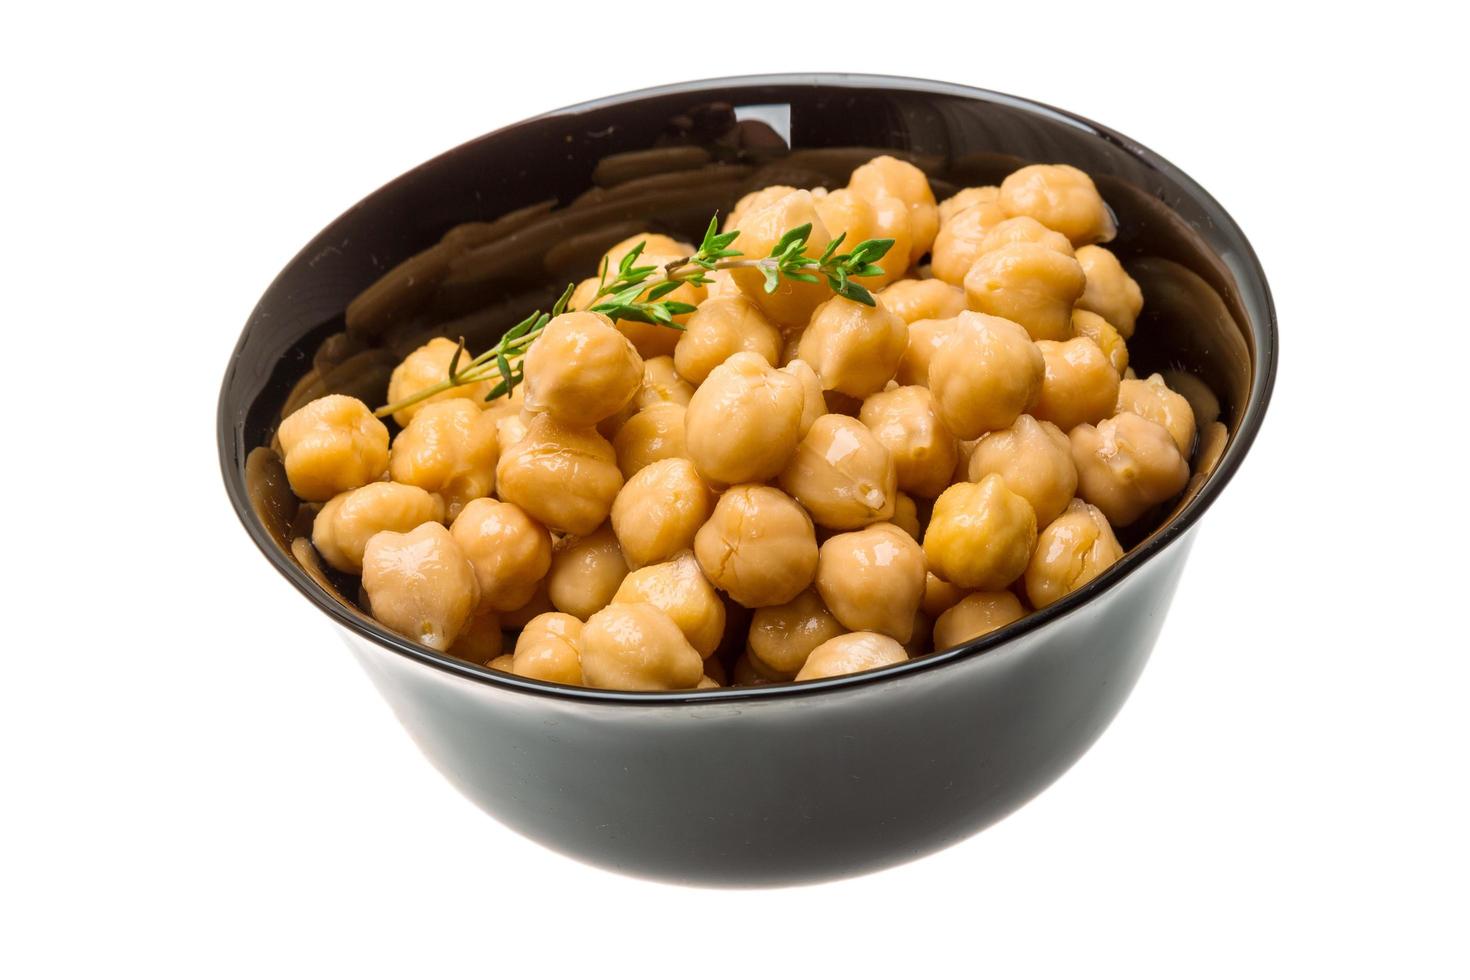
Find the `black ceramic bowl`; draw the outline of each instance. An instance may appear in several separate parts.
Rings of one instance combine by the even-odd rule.
[[[1189,177],[1133,140],[1064,112],[1005,95],[940,83],[881,77],[803,75],[712,80],[632,93],[549,113],[469,142],[411,171],[363,200],[316,237],[283,269],[250,316],[224,377],[218,415],[220,460],[231,503],[269,563],[342,628],[355,655],[428,758],[468,797],[505,825],[561,853],[623,873],[688,884],[769,885],[838,878],[893,865],[947,847],[1004,817],[1048,786],[1088,749],[1127,699],[1163,622],[1197,522],[1236,470],[1261,422],[1272,386],[1276,341],[1272,301],[1258,260],[1232,218]],[[348,391],[380,404],[390,366],[429,335],[464,335],[479,349],[538,303],[543,309],[568,280],[590,274],[596,255],[611,242],[646,228],[691,237],[746,190],[771,183],[841,186],[853,166],[882,151],[905,155],[927,170],[940,197],[966,185],[992,183],[1026,162],[1067,162],[1092,174],[1120,220],[1116,249],[1148,298],[1130,352],[1139,371],[1187,368],[1214,390],[1231,437],[1224,453],[1108,572],[1058,603],[964,646],[865,674],[808,683],[676,693],[618,693],[557,686],[502,674],[430,651],[383,629],[354,607],[355,586],[322,573],[299,537],[304,528],[269,444],[283,409],[328,391]],[[388,283],[349,303],[394,265],[417,256]]]

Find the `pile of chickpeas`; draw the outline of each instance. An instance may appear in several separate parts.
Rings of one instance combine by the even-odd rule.
[[[873,307],[833,295],[826,285],[784,280],[769,294],[757,269],[718,271],[709,285],[683,285],[671,297],[697,306],[677,331],[588,312],[599,283],[587,279],[524,355],[524,384],[487,403],[488,381],[446,391],[395,413],[397,437],[359,399],[331,394],[294,411],[277,430],[293,493],[318,505],[310,540],[327,565],[360,578],[364,604],[384,627],[438,651],[528,678],[607,689],[673,690],[813,679],[861,671],[954,646],[1013,622],[1088,583],[1124,555],[1114,530],[1154,513],[1185,489],[1198,434],[1194,407],[1158,375],[1139,380],[1128,367],[1128,347],[1144,296],[1105,244],[1115,235],[1114,217],[1087,174],[1066,165],[1034,165],[937,203],[922,171],[886,155],[858,167],[841,190],[768,187],[743,197],[726,220],[746,256],[764,256],[787,229],[810,223],[813,255],[833,239],[893,238],[881,275],[863,281],[877,296]],[[444,379],[457,343],[440,337],[415,350],[393,372],[387,398],[394,403]],[[693,245],[650,232],[617,244],[606,255],[612,267],[641,240],[648,265],[691,254]],[[1211,418],[1204,439],[1223,445],[1223,428]]]

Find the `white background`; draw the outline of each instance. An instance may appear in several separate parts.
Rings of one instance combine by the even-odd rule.
[[[1303,16],[1280,4],[788,4],[752,0],[738,4],[386,6],[228,5],[7,8],[0,34],[3,99],[3,484],[0,874],[0,974],[7,976],[953,976],[1466,976],[1468,971],[1467,724],[1465,441],[1467,157],[1463,32],[1425,3]],[[1254,241],[1277,294],[1283,350],[1276,398],[1254,453],[1205,523],[1156,655],[1125,711],[1088,756],[1037,801],[974,840],[909,866],[839,884],[771,892],[691,891],[624,879],[557,858],[487,820],[424,763],[324,620],[266,566],[237,524],[219,484],[213,434],[217,383],[244,317],[281,264],[342,209],[415,163],[492,128],[581,99],[691,77],[783,70],[850,70],[937,77],[1026,95],[1104,121],[1165,154],[1216,194]]]

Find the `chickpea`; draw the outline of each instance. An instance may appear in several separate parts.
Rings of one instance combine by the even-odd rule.
[[[1038,341],[1036,345],[1043,355],[1045,372],[1040,394],[1031,412],[1036,418],[1052,422],[1065,432],[1082,423],[1094,424],[1113,414],[1118,397],[1120,379],[1100,347],[1084,336],[1066,341]]]
[[[1079,474],[1079,496],[1102,511],[1113,527],[1128,526],[1151,507],[1167,500],[1184,488],[1189,478],[1189,468],[1168,430],[1159,424],[1130,412],[1123,412],[1096,425],[1080,425],[1070,433],[1073,457]]]
[[[807,588],[788,603],[755,610],[749,629],[747,652],[757,670],[774,679],[787,680],[793,679],[816,646],[847,632],[826,607],[815,589]]]
[[[929,369],[934,353],[947,338],[949,328],[953,325],[955,317],[945,319],[919,319],[909,324],[908,342],[899,364],[895,377],[898,384],[927,386],[929,382]]]
[[[638,412],[623,425],[614,436],[612,444],[623,479],[629,480],[645,467],[657,461],[688,457],[686,428],[687,408],[674,402],[665,402],[652,405]]]
[[[1025,587],[1027,596],[1036,609],[1041,609],[1086,584],[1122,558],[1124,553],[1102,511],[1077,499],[1070,505],[1066,512],[1048,525],[1041,534],[1025,573]]]
[[[612,599],[612,603],[647,603],[663,611],[681,631],[691,646],[705,659],[709,658],[719,645],[725,631],[726,611],[723,602],[704,575],[692,554],[685,553],[672,560],[646,566],[627,575]]]
[[[1105,318],[1126,339],[1131,338],[1143,303],[1143,296],[1139,284],[1128,275],[1115,255],[1108,250],[1092,244],[1077,249],[1076,257],[1086,277],[1086,287],[1076,302],[1079,308],[1093,312]]]
[[[1103,200],[1091,178],[1081,170],[1070,166],[1037,164],[1021,168],[1008,176],[1001,184],[999,201],[1011,216],[1026,215],[1067,236],[1074,246],[1110,241],[1116,234],[1116,225],[1111,211]]]
[[[457,342],[441,337],[430,340],[408,355],[391,373],[387,393],[388,404],[395,404],[425,389],[442,382],[448,377],[448,368],[459,346]],[[393,420],[405,428],[415,415],[431,404],[452,399],[469,398],[478,406],[492,385],[485,382],[473,382],[448,389],[393,413]],[[467,351],[461,354],[460,365],[468,365],[474,356]]]
[[[735,226],[740,231],[739,246],[744,255],[766,256],[787,231],[809,223],[812,227],[808,240],[808,253],[819,254],[832,238],[815,210],[815,200],[809,191],[802,190],[790,192],[760,207],[745,211]],[[763,274],[758,268],[731,269],[732,277],[747,297],[754,301],[770,321],[789,326],[799,326],[809,321],[812,311],[831,293],[826,283],[806,283],[783,278],[774,293],[765,293]]]
[[[633,345],[643,359],[673,355],[681,331],[661,325],[620,318],[614,325]],[[661,298],[666,300],[685,303],[698,308],[707,298],[706,287],[685,282]],[[662,253],[644,252],[637,261],[639,265],[664,266],[693,252],[691,246],[689,250],[676,253]],[[673,316],[674,323],[684,326],[693,314],[685,313]],[[639,294],[639,300],[646,300],[655,283]]]
[[[825,389],[838,391],[859,399],[880,390],[894,375],[908,344],[908,328],[902,319],[887,311],[879,301],[871,307],[837,295],[816,308],[800,342],[798,355],[816,371]]]
[[[795,678],[796,682],[856,673],[908,660],[907,653],[901,643],[886,635],[865,631],[845,634],[824,642],[814,649]]]
[[[1045,526],[1062,513],[1074,497],[1078,479],[1068,436],[1051,422],[1038,420],[1029,415],[1021,415],[1011,427],[986,434],[979,440],[971,457],[967,475],[969,482],[978,483],[991,474],[1001,477],[1008,489],[1026,499],[1034,510],[1038,526]]]
[[[514,659],[512,654],[504,653],[489,661],[484,665],[490,669],[500,671],[506,673],[513,673],[513,665]]]
[[[960,440],[957,444],[957,465],[951,482],[975,482],[969,480],[969,469],[973,455],[979,443],[979,438],[971,440]]]
[[[725,686],[728,682],[728,675],[726,667],[718,655],[705,659],[704,672],[706,678],[714,682],[716,686]]]
[[[1043,246],[1065,256],[1074,257],[1074,249],[1066,236],[1050,229],[1034,219],[1026,216],[1008,218],[992,226],[985,234],[980,243],[980,253],[984,254],[1012,244],[1034,244]]]
[[[355,575],[361,573],[364,548],[372,535],[383,530],[406,532],[426,522],[443,522],[444,506],[442,499],[419,488],[390,482],[379,482],[341,493],[331,499],[315,517],[312,530],[312,543],[325,561],[336,570]]]
[[[957,287],[963,285],[967,273],[984,251],[982,245],[991,229],[1006,219],[1006,213],[997,200],[977,204],[959,212],[941,227],[933,247],[931,268],[935,277]]]
[[[836,535],[826,541],[820,548],[815,580],[817,590],[826,606],[844,627],[850,630],[870,630],[891,636],[903,643],[910,639],[916,615],[924,594],[926,564],[923,550],[908,534],[892,524],[878,523],[861,530]]]
[[[525,413],[501,416],[496,422],[496,438],[498,447],[509,448],[524,439],[528,431],[528,420],[529,416]]]
[[[584,682],[590,687],[617,690],[671,690],[696,688],[703,676],[703,660],[671,619],[662,611],[647,603],[621,603],[608,606],[590,617],[582,630],[580,659]]]
[[[604,254],[610,273],[618,268],[623,258],[639,244],[643,243],[643,250],[637,264],[642,265],[655,264],[644,259],[651,255],[668,255],[672,257],[688,255],[695,251],[691,243],[678,240],[660,233],[640,232],[612,245]]]
[[[754,213],[799,190],[795,187],[786,185],[771,185],[748,193],[740,198],[730,212],[723,225],[723,230],[728,231],[736,228],[744,217]]]
[[[474,569],[480,591],[480,609],[509,612],[520,608],[530,601],[540,581],[547,575],[552,559],[552,541],[549,532],[517,505],[483,497],[468,503],[450,527],[451,535]]]
[[[631,400],[628,405],[599,422],[593,427],[596,432],[605,439],[612,442],[625,424],[641,410]]]
[[[780,370],[796,379],[801,388],[803,405],[799,425],[799,435],[805,438],[815,420],[828,412],[821,382],[813,369],[804,361],[796,358],[788,361]]]
[[[476,403],[468,399],[457,398],[425,406],[393,441],[388,473],[395,482],[417,486],[444,498],[447,519],[453,521],[470,501],[489,495],[495,488],[499,447],[496,417],[482,412]]]
[[[531,412],[546,412],[565,426],[589,427],[619,412],[630,403],[642,383],[643,363],[632,342],[615,328],[611,320],[601,314],[589,312],[567,312],[553,318],[529,348],[524,359],[525,404]]]
[[[537,585],[530,601],[518,609],[500,614],[499,617],[502,628],[511,630],[522,629],[537,616],[544,613],[556,611],[550,599],[547,579],[543,578]]]
[[[731,487],[720,497],[712,515],[696,535],[694,552],[707,578],[737,602],[749,608],[779,605],[790,601],[813,581],[819,555],[812,521],[800,505],[780,491],[766,486],[743,485]]]
[[[992,185],[965,188],[938,204],[938,208],[941,227],[960,212],[976,205],[995,201],[999,199],[1000,187]]]
[[[1017,621],[1025,615],[1024,608],[1014,594],[1008,591],[975,592],[961,599],[938,617],[934,628],[933,643],[937,651],[952,648]]]
[[[687,451],[701,476],[708,482],[722,484],[761,481],[775,477],[785,466],[799,442],[804,399],[799,381],[791,375],[776,370],[759,354],[738,353],[713,370],[691,399],[685,419]]]
[[[784,679],[773,675],[769,668],[759,664],[757,660],[748,651],[741,654],[735,661],[731,671],[731,686],[758,686],[778,682]],[[707,665],[713,661],[706,661]]]
[[[388,466],[388,430],[362,401],[345,395],[329,395],[302,406],[281,422],[277,432],[288,482],[297,497],[306,501],[327,501],[338,494],[380,480]]]
[[[634,399],[633,406],[636,411],[658,404],[669,402],[687,406],[695,387],[678,374],[673,357],[665,355],[644,360],[642,383]]]
[[[910,325],[910,345],[913,341],[912,329],[917,320],[944,320],[955,316],[966,309],[966,299],[963,289],[939,279],[904,279],[894,282],[880,291],[878,297],[884,307]]]
[[[576,685],[584,684],[580,659],[580,647],[583,625],[581,620],[563,613],[543,613],[528,622],[516,640],[512,668],[515,674],[549,682]]]
[[[462,630],[447,651],[451,656],[476,664],[487,665],[502,654],[504,640],[498,616],[494,611],[485,611],[472,616],[469,622]]]
[[[972,439],[990,431],[1009,427],[1039,396],[1045,369],[1043,357],[1024,329],[1013,321],[968,311],[951,321],[943,343],[938,346],[930,360],[928,381],[942,420],[959,439]]]
[[[697,689],[716,689],[722,686],[717,680],[705,674],[696,686]]]
[[[871,238],[878,237],[875,233],[877,220],[873,207],[865,197],[856,194],[848,188],[841,188],[820,196],[814,195],[814,204],[816,211],[831,237],[844,235],[842,251],[848,251],[851,247]]]
[[[1023,242],[1003,246],[982,254],[971,267],[964,280],[968,304],[972,310],[1009,319],[1022,325],[1034,339],[1064,340],[1071,336],[1071,313],[1073,305],[1084,289],[1085,277],[1077,260],[1041,245]]]
[[[841,530],[859,528],[892,516],[896,498],[896,473],[892,455],[867,427],[857,420],[844,415],[828,414],[819,417],[798,446],[790,462],[779,478],[780,486],[806,508],[814,522],[824,527]]]
[[[1220,418],[1221,406],[1218,398],[1205,382],[1192,374],[1181,370],[1165,370],[1161,375],[1166,385],[1173,391],[1183,396],[1189,404],[1197,427],[1201,432]]]
[[[743,294],[728,269],[718,269],[707,273],[707,277],[711,280],[706,286],[706,300],[741,295]]]
[[[1129,380],[1121,383],[1116,400],[1116,409],[1111,414],[1130,412],[1155,422],[1167,429],[1183,456],[1188,457],[1194,445],[1196,432],[1194,413],[1188,400],[1169,388],[1160,374],[1155,373],[1145,380]]]
[[[957,459],[957,441],[939,416],[937,406],[930,390],[921,386],[903,386],[872,394],[864,401],[859,417],[892,456],[899,488],[927,499],[937,497],[949,484]]]
[[[1122,377],[1128,368],[1129,355],[1126,343],[1120,333],[1104,318],[1087,310],[1074,309],[1071,317],[1072,329],[1075,337],[1084,337],[1094,342],[1101,349],[1116,373]]]
[[[891,196],[900,200],[907,206],[913,235],[912,255],[916,259],[930,250],[939,227],[939,212],[927,177],[917,166],[884,154],[854,169],[850,177],[848,186],[854,194],[872,201],[883,196]]]
[[[520,415],[525,409],[524,397],[525,393],[525,386],[521,384],[515,386],[509,394],[503,394],[488,402],[479,402],[482,406],[482,412],[489,414],[498,421],[502,419]]]
[[[696,386],[703,382],[713,370],[734,354],[745,351],[760,355],[768,364],[775,366],[780,356],[782,343],[781,333],[765,316],[754,302],[742,295],[725,299],[707,301],[692,314],[684,331],[679,336],[674,354],[674,363],[679,374]]]
[[[590,534],[607,519],[614,499],[623,482],[612,446],[593,430],[566,427],[542,413],[530,419],[526,436],[503,454],[495,473],[502,500],[514,503],[551,530],[576,535]]]
[[[652,462],[629,478],[614,501],[611,513],[611,524],[629,567],[635,569],[671,558],[678,553],[692,548],[695,535],[714,510],[714,497],[689,460],[680,457]]]
[[[948,609],[952,607],[971,592],[944,581],[931,571],[926,573],[924,597],[921,602],[921,609],[927,615],[936,620]]]
[[[1212,421],[1202,429],[1195,452],[1195,470],[1186,489],[1186,493],[1192,493],[1212,474],[1228,445],[1229,433],[1226,427],[1218,421]]]
[[[605,524],[590,534],[581,537],[565,539],[554,551],[547,580],[549,598],[558,611],[583,619],[610,603],[630,571],[610,525]]]
[[[1023,573],[1037,537],[1035,512],[1026,499],[1010,490],[1000,476],[991,473],[977,483],[957,483],[945,491],[935,502],[934,511],[924,537],[923,550],[929,568],[941,578],[963,589],[993,591],[1005,588]]]
[[[438,651],[446,652],[469,622],[480,600],[474,569],[443,525],[428,521],[409,532],[381,531],[368,540],[364,553],[362,581],[374,617],[387,628]]]
[[[904,276],[914,261],[924,253],[916,249],[911,212],[906,202],[890,195],[881,195],[867,200],[873,214],[869,237],[877,239],[888,239],[893,242],[888,251],[877,263],[883,271],[880,275],[860,277],[856,280],[866,287],[875,290]],[[844,246],[854,246],[859,243],[850,237],[844,240]]]
[[[584,311],[596,304],[597,298],[602,282],[599,277],[595,276],[584,279],[577,283],[567,305],[567,310]]]
[[[917,504],[914,498],[900,491],[896,496],[895,509],[891,522],[908,534],[916,541],[921,541],[923,528],[918,510]]]

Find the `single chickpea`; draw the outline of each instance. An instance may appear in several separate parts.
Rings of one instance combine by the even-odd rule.
[[[1021,168],[1007,177],[1001,184],[999,201],[1009,214],[1030,216],[1046,226],[1067,236],[1074,246],[1110,241],[1116,234],[1116,224],[1111,211],[1103,200],[1091,178],[1081,170],[1070,166],[1037,164]]]
[[[1077,301],[1078,308],[1096,313],[1104,318],[1126,339],[1131,338],[1143,303],[1141,287],[1124,270],[1120,262],[1111,251],[1094,245],[1087,245],[1077,250],[1076,257],[1086,277],[1086,287]]]
[[[992,473],[977,483],[957,483],[945,491],[935,502],[934,511],[924,536],[923,551],[929,568],[941,578],[964,589],[990,591],[1002,590],[1023,573],[1037,537],[1035,512],[1025,498],[1008,489],[1001,477]]]
[[[802,391],[802,412],[799,424],[799,435],[804,438],[816,419],[827,413],[825,397],[820,379],[810,365],[797,357],[788,361],[780,370],[796,379]]]
[[[584,683],[580,660],[580,647],[583,624],[581,620],[563,613],[543,613],[526,624],[515,643],[512,670],[517,675],[555,683],[580,685]]]
[[[609,416],[598,423],[593,427],[598,434],[610,442],[614,440],[626,422],[636,415],[640,410],[634,401],[630,401],[626,406],[613,415]]]
[[[935,277],[956,287],[963,286],[967,273],[984,251],[982,245],[991,230],[1006,219],[1006,213],[997,200],[979,203],[957,213],[941,227],[933,247],[931,269]]]
[[[629,480],[646,466],[661,460],[688,458],[686,426],[688,408],[675,402],[664,402],[652,405],[636,413],[616,433],[612,442],[619,468],[625,480]]]
[[[894,378],[898,384],[928,386],[930,365],[934,354],[947,338],[949,329],[961,313],[945,319],[920,319],[909,324],[908,342]]]
[[[803,508],[781,491],[763,485],[732,486],[721,496],[712,515],[696,535],[694,552],[707,578],[737,602],[749,608],[779,605],[789,601],[812,583],[817,564],[818,550],[812,521]]]
[[[952,607],[971,592],[953,585],[938,577],[932,572],[926,572],[925,589],[920,608],[935,621],[948,609]]]
[[[552,559],[552,541],[549,532],[518,506],[488,498],[470,501],[450,527],[451,535],[473,567],[479,584],[482,610],[509,612],[520,608],[530,601],[540,581],[547,575]]]
[[[913,221],[910,209],[904,201],[890,195],[881,195],[867,200],[873,215],[868,237],[876,239],[889,239],[893,243],[885,255],[876,263],[883,270],[880,275],[857,277],[858,282],[873,291],[904,277],[914,261],[924,253],[916,249]],[[844,240],[844,249],[861,243],[850,238]]]
[[[973,310],[1009,319],[1022,325],[1034,339],[1064,340],[1071,336],[1071,313],[1074,302],[1083,293],[1085,278],[1078,260],[1041,245],[1023,242],[1007,245],[982,254],[971,267],[964,280],[969,307]]]
[[[531,418],[525,438],[504,451],[495,473],[502,500],[516,504],[549,529],[575,535],[590,534],[605,521],[623,481],[612,446],[593,430],[565,427],[544,413]]]
[[[816,524],[838,530],[855,529],[892,517],[896,499],[896,473],[892,454],[862,422],[844,415],[828,414],[819,417],[799,444],[790,462],[779,476],[780,486],[806,509]]]
[[[487,668],[507,673],[513,673],[513,655],[508,653],[504,653],[492,659],[485,664]]]
[[[1038,398],[1044,376],[1044,358],[1025,330],[1013,321],[968,311],[951,321],[942,344],[937,347],[930,361],[928,381],[942,420],[960,440],[974,439],[986,432],[1009,427]]]
[[[815,370],[826,390],[836,390],[855,398],[861,398],[880,390],[894,375],[908,344],[908,328],[902,319],[887,311],[879,301],[871,307],[837,295],[816,308],[799,344],[799,357]]]
[[[395,482],[417,486],[444,499],[447,519],[453,521],[470,501],[490,495],[495,489],[499,445],[496,419],[480,410],[477,404],[469,399],[460,398],[435,403],[424,407],[393,441],[388,473]]]
[[[1209,423],[1201,430],[1194,456],[1194,471],[1186,488],[1186,493],[1192,493],[1211,475],[1222,457],[1228,445],[1229,437],[1228,429],[1220,422],[1214,421]]]
[[[1202,432],[1211,424],[1220,418],[1221,406],[1218,398],[1207,384],[1196,376],[1186,371],[1175,369],[1162,372],[1163,381],[1171,390],[1180,394],[1188,401],[1198,429]]]
[[[809,191],[793,191],[759,207],[745,211],[735,226],[740,231],[739,248],[746,256],[766,256],[787,231],[809,223],[812,227],[808,239],[807,253],[819,254],[832,238],[815,210],[815,201]],[[825,282],[809,283],[782,278],[775,292],[766,293],[764,273],[754,268],[731,269],[733,278],[747,297],[754,301],[771,321],[788,326],[800,326],[809,320],[812,312],[831,292]]]
[[[1015,622],[1025,616],[1025,610],[1014,594],[1008,591],[975,592],[963,598],[939,616],[934,627],[933,641],[935,650],[949,649]]]
[[[785,467],[799,440],[805,399],[799,382],[793,376],[774,369],[762,356],[750,353],[738,353],[713,370],[691,399],[685,418],[686,449],[702,478],[711,483],[722,484],[762,481],[773,477]]]
[[[1038,341],[1036,345],[1043,357],[1045,369],[1041,392],[1031,412],[1036,418],[1054,423],[1060,430],[1069,431],[1080,423],[1094,424],[1112,415],[1117,404],[1120,379],[1100,347],[1084,336],[1065,341]]]
[[[503,394],[488,402],[481,401],[482,412],[489,414],[498,421],[507,417],[518,416],[524,411],[525,386],[519,383],[507,394]]]
[[[618,690],[671,690],[696,688],[703,676],[703,660],[668,615],[648,603],[619,603],[604,608],[588,619],[581,633],[580,662],[585,684],[595,688]]]
[[[568,310],[585,311],[598,302],[597,295],[602,283],[598,276],[594,276],[582,280],[577,283],[567,305]]]
[[[530,417],[527,413],[522,412],[514,415],[504,415],[496,420],[495,426],[497,446],[501,448],[509,448],[524,439],[528,431],[528,421]]]
[[[1036,609],[1041,609],[1091,581],[1123,557],[1123,551],[1102,511],[1077,499],[1066,511],[1043,530],[1026,570],[1024,582],[1027,596]]]
[[[614,325],[633,345],[640,357],[646,359],[673,354],[681,332],[663,325],[619,318]],[[684,303],[697,308],[707,299],[706,287],[686,282],[660,298],[670,301]],[[668,253],[643,253],[638,260],[639,265],[663,266],[691,254],[692,246],[690,252]],[[684,326],[692,314],[683,313],[673,316],[674,323]],[[646,301],[650,292],[658,283],[653,283],[639,294],[638,301]]]
[[[388,468],[388,430],[362,401],[345,395],[329,395],[305,404],[281,422],[277,434],[282,450],[285,470],[293,493],[304,501],[327,501],[338,494],[379,480]]]
[[[640,232],[622,240],[609,248],[604,254],[611,275],[619,266],[624,257],[641,243],[643,249],[637,264],[642,265],[654,264],[644,260],[648,255],[662,255],[679,256],[691,254],[695,251],[691,243],[678,240],[660,233]]]
[[[1129,355],[1126,343],[1121,334],[1104,318],[1087,310],[1074,309],[1071,317],[1072,329],[1075,337],[1084,337],[1094,342],[1104,353],[1113,369],[1121,378],[1128,368]]]
[[[993,473],[1002,478],[1007,488],[1026,499],[1032,506],[1039,526],[1045,526],[1064,511],[1075,495],[1078,479],[1068,436],[1052,423],[1022,414],[1010,428],[988,433],[979,440],[971,456],[967,476],[969,482],[978,483]]]
[[[894,282],[880,291],[878,297],[884,307],[910,325],[910,346],[913,342],[912,329],[917,320],[942,320],[954,317],[966,309],[966,299],[963,289],[939,279],[904,279]]]
[[[602,314],[589,312],[567,312],[553,318],[529,348],[524,359],[525,407],[534,412],[546,412],[566,426],[589,427],[619,412],[630,403],[642,383],[643,362],[632,343],[613,326],[613,322]]]
[[[859,417],[892,456],[899,488],[926,499],[937,497],[949,484],[957,459],[956,439],[939,416],[936,403],[930,389],[910,384],[869,395],[864,402]]]
[[[755,610],[749,629],[747,653],[759,671],[774,679],[787,680],[793,679],[813,650],[823,642],[847,632],[826,607],[815,589],[807,588],[788,603]]]
[[[395,404],[447,379],[449,366],[459,348],[458,343],[442,336],[430,340],[408,355],[391,373],[387,393],[388,404]],[[393,420],[405,428],[415,415],[432,403],[463,398],[472,400],[478,406],[492,385],[484,382],[473,382],[445,390],[393,413]],[[467,366],[474,356],[466,350],[460,356],[460,365]]]
[[[629,478],[614,501],[611,513],[611,525],[629,566],[634,569],[670,559],[680,552],[692,548],[695,535],[714,510],[714,496],[688,459],[672,458],[653,462]]]
[[[988,229],[980,242],[980,254],[988,253],[1012,244],[1033,244],[1042,246],[1065,256],[1075,257],[1074,249],[1066,236],[1049,228],[1029,216],[1019,216],[1005,219]]]
[[[553,552],[547,578],[549,598],[558,611],[583,619],[610,603],[630,571],[610,525],[605,524],[590,534],[581,537],[564,539]]]
[[[447,651],[471,619],[480,599],[474,570],[445,527],[429,521],[406,533],[381,531],[369,539],[364,553],[362,581],[374,617],[388,629],[440,652]]]
[[[707,277],[711,280],[706,286],[706,300],[742,295],[741,290],[728,269],[718,269],[707,273]]]
[[[869,630],[892,636],[901,643],[910,640],[916,614],[924,594],[926,564],[923,550],[908,534],[892,524],[878,523],[861,530],[835,535],[821,545],[815,578],[816,588],[826,606],[844,627],[850,630]]]
[[[994,185],[967,187],[939,203],[938,209],[941,227],[960,212],[976,205],[998,200],[1000,191],[999,187]]]
[[[644,360],[642,383],[634,399],[633,406],[636,411],[658,404],[669,402],[687,406],[695,387],[678,374],[673,357],[665,355]]]
[[[647,566],[630,573],[622,582],[612,599],[612,603],[647,603],[663,611],[679,628],[691,646],[705,659],[709,658],[719,645],[725,631],[726,613],[724,603],[704,575],[692,554],[686,552],[672,560]]]
[[[974,482],[969,480],[969,468],[974,452],[978,445],[979,438],[971,440],[960,440],[957,444],[957,462],[956,469],[951,481],[952,483],[965,482]]]
[[[696,386],[702,383],[713,370],[735,354],[746,351],[760,355],[769,364],[775,367],[780,356],[782,343],[781,332],[765,316],[754,302],[741,295],[724,299],[707,301],[692,314],[685,329],[680,335],[673,355],[676,368],[680,375]]]
[[[740,198],[727,216],[723,226],[724,231],[734,230],[744,217],[754,213],[799,190],[795,187],[786,185],[770,185],[745,194]]]
[[[1145,380],[1128,380],[1121,383],[1117,397],[1115,411],[1108,414],[1129,412],[1158,423],[1168,430],[1181,454],[1187,459],[1194,445],[1196,434],[1195,417],[1189,401],[1182,395],[1171,390],[1160,374],[1155,373]]]
[[[866,198],[856,194],[847,188],[840,188],[821,196],[814,195],[814,206],[829,234],[834,238],[843,235],[843,246],[838,249],[844,252],[863,241],[880,236],[875,234],[876,216],[873,208]]]
[[[331,499],[314,518],[311,541],[325,561],[336,570],[355,575],[361,573],[363,555],[367,542],[375,533],[385,530],[407,532],[426,522],[443,522],[444,506],[442,499],[417,487],[388,482],[377,482],[339,494]]]
[[[903,492],[899,492],[896,497],[895,510],[890,522],[911,536],[916,541],[921,541],[923,528],[917,504],[914,498]]]
[[[889,636],[873,632],[855,632],[839,636],[825,642],[812,651],[806,662],[795,677],[796,682],[856,673],[908,660],[907,653],[901,643]]]
[[[514,630],[522,629],[538,615],[556,611],[550,599],[547,579],[543,578],[537,585],[530,601],[518,609],[498,615],[503,629]]]
[[[498,616],[493,610],[474,614],[447,651],[451,656],[476,664],[487,665],[493,660],[502,655],[504,640]]]
[[[849,188],[856,195],[872,201],[884,196],[891,196],[904,202],[908,209],[913,236],[912,255],[917,258],[930,250],[939,227],[939,211],[927,177],[917,166],[883,154],[854,169],[849,180]]]
[[[748,651],[741,654],[734,662],[731,672],[731,686],[757,686],[779,682],[783,679],[761,664]]]
[[[1112,526],[1123,527],[1132,523],[1151,507],[1175,496],[1188,482],[1189,468],[1168,430],[1159,424],[1130,412],[1124,412],[1097,425],[1079,425],[1070,434],[1073,456],[1079,475],[1079,496],[1102,511]]]
[[[720,682],[705,674],[696,686],[697,689],[713,689],[723,687]]]

